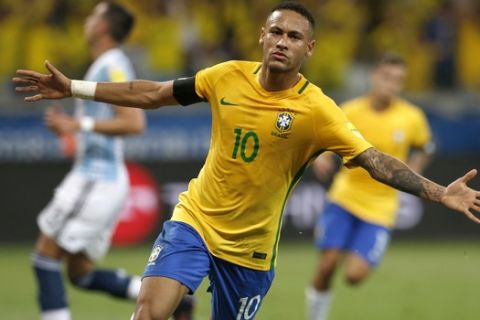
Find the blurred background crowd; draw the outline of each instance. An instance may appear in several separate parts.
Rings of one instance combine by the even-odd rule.
[[[386,51],[394,51],[404,56],[410,67],[407,90],[413,93],[439,89],[475,91],[480,88],[480,1],[471,0],[304,0],[305,4],[313,11],[317,20],[316,33],[316,53],[305,66],[303,72],[310,80],[325,89],[335,91],[356,89],[369,64]],[[169,78],[181,75],[191,75],[200,68],[229,59],[242,59],[257,60],[262,59],[257,36],[269,10],[278,0],[137,0],[133,1],[121,0],[137,15],[137,24],[126,49],[134,59],[140,76],[156,79]],[[7,81],[18,66],[42,70],[45,57],[60,67],[68,74],[75,77],[81,77],[90,61],[83,36],[83,20],[98,0],[0,0],[0,78]]]

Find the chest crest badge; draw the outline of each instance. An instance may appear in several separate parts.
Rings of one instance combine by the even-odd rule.
[[[396,143],[402,143],[405,139],[405,134],[402,130],[398,129],[394,131],[392,135],[392,140]]]
[[[279,133],[285,133],[291,130],[294,118],[293,114],[289,112],[280,112],[277,116],[276,122],[275,123],[275,127]]]

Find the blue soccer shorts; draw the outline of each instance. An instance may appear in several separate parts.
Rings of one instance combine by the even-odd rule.
[[[187,224],[176,221],[166,221],[162,231],[155,242],[144,273],[144,278],[153,276],[170,278],[178,281],[190,289],[190,293],[194,293],[205,276],[209,276],[210,284],[208,291],[212,293],[212,320],[234,319],[239,320],[253,319],[270,287],[274,277],[274,271],[260,271],[242,267],[214,257],[209,251],[197,231]]]
[[[364,259],[371,267],[375,267],[380,263],[387,248],[391,235],[390,229],[380,225],[369,223],[357,217],[335,203],[328,202],[325,207],[322,215],[320,215],[317,221],[315,241],[316,246],[321,250],[334,249],[355,253]]]

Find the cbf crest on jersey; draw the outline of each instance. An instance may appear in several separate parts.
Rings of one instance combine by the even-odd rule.
[[[289,112],[280,112],[277,116],[276,122],[275,125],[276,129],[281,133],[284,133],[290,131],[294,119],[293,115]]]

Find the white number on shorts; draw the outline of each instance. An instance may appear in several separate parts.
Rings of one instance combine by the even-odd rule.
[[[259,307],[261,301],[261,297],[262,296],[258,295],[250,299],[246,297],[239,299],[240,304],[240,308],[236,318],[236,320],[241,320],[246,319],[244,320],[252,319]],[[253,311],[252,309],[253,306]]]

